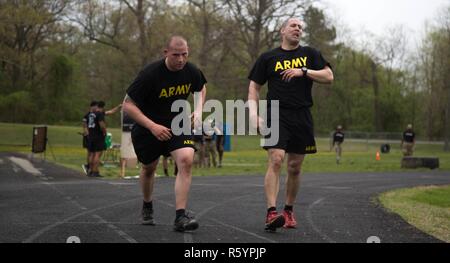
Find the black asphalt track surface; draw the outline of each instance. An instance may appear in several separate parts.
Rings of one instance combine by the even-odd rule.
[[[401,242],[441,242],[410,225],[397,215],[388,212],[376,202],[377,195],[388,190],[418,186],[450,184],[450,173],[430,170],[395,173],[342,173],[304,174],[300,191],[294,211],[299,225],[297,229],[281,229],[274,233],[265,233],[264,228],[266,208],[263,181],[263,175],[239,176],[193,177],[188,209],[199,220],[200,228],[193,233],[179,233],[172,230],[174,215],[174,187],[175,177],[160,177],[156,179],[154,195],[155,226],[140,225],[140,213],[142,201],[138,180],[113,180],[88,178],[82,173],[39,160],[31,161],[34,169],[28,170],[19,165],[28,159],[23,155],[2,153],[0,159],[0,242],[65,243],[69,237],[75,237],[84,243],[308,243],[336,242],[365,243],[370,236],[378,237],[382,243]],[[281,186],[278,208],[283,208],[284,186]]]

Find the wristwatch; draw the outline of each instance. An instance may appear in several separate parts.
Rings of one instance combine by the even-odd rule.
[[[302,67],[301,69],[303,73],[303,76],[306,77],[307,75],[308,69],[306,67]]]

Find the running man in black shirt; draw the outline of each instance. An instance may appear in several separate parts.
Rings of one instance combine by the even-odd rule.
[[[152,63],[145,67],[127,90],[127,96],[123,105],[124,110],[136,123],[132,132],[132,140],[139,161],[143,164],[140,176],[144,202],[142,212],[143,224],[154,225],[152,195],[156,168],[161,155],[171,155],[179,170],[175,183],[175,198],[176,216],[174,224],[174,231],[196,230],[199,225],[193,217],[187,215],[185,211],[192,178],[192,167],[194,155],[194,142],[191,134],[183,134],[176,137],[171,130],[171,122],[178,113],[171,112],[172,103],[178,100],[186,100],[190,93],[200,92],[199,101],[193,115],[195,124],[201,122],[201,112],[206,93],[206,80],[201,71],[195,66],[187,61],[188,55],[188,47],[187,42],[183,37],[173,36],[169,41],[164,52],[165,58]]]
[[[333,135],[333,147],[335,147],[336,155],[336,163],[339,165],[342,154],[342,147],[341,145],[344,141],[344,136],[345,136],[342,130],[342,126],[340,125],[338,125]]]
[[[403,133],[401,144],[401,148],[404,156],[412,156],[414,151],[415,141],[415,134],[413,130],[412,124],[408,124],[407,127],[407,128]]]
[[[265,179],[265,188],[267,203],[266,230],[273,231],[280,227],[295,228],[297,224],[293,212],[293,208],[299,188],[301,168],[305,155],[315,153],[316,149],[313,128],[313,120],[309,109],[313,104],[311,92],[314,82],[330,84],[334,79],[330,64],[322,57],[321,53],[313,48],[299,45],[303,30],[301,20],[292,17],[283,24],[280,30],[282,39],[281,47],[276,48],[261,55],[256,62],[249,76],[250,81],[248,98],[250,107],[250,118],[263,128],[263,119],[258,116],[257,105],[261,88],[268,81],[268,90],[267,99],[269,103],[267,116],[271,117],[271,101],[279,100],[279,140],[277,144],[263,146],[268,152],[268,168]],[[280,171],[287,152],[287,165],[288,175],[286,185],[286,197],[284,210],[282,214],[278,214],[276,207],[276,202],[279,190]],[[271,121],[269,117],[267,127],[271,127]]]

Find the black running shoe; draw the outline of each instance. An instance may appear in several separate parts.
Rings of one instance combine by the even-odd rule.
[[[180,232],[196,230],[199,226],[198,222],[196,221],[194,217],[189,216],[185,214],[177,219],[176,220],[174,224],[174,231]]]
[[[155,223],[153,217],[153,209],[149,208],[147,208],[143,207],[142,210],[141,214],[142,216],[142,224],[145,225],[155,225]]]

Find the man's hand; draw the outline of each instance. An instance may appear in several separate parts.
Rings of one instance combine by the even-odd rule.
[[[257,130],[258,134],[262,133],[261,132],[261,129],[265,127],[265,122],[263,118],[257,115],[250,115],[250,122],[253,128]],[[256,128],[255,126],[256,124]]]
[[[171,130],[169,128],[165,128],[167,127],[155,123],[155,124],[151,126],[150,130],[151,132],[158,140],[163,141],[168,141],[172,136]]]
[[[301,69],[295,68],[293,69],[289,69],[285,70],[280,73],[282,76],[282,80],[288,82],[290,82],[292,78],[297,77],[302,77],[303,75],[303,71]]]

